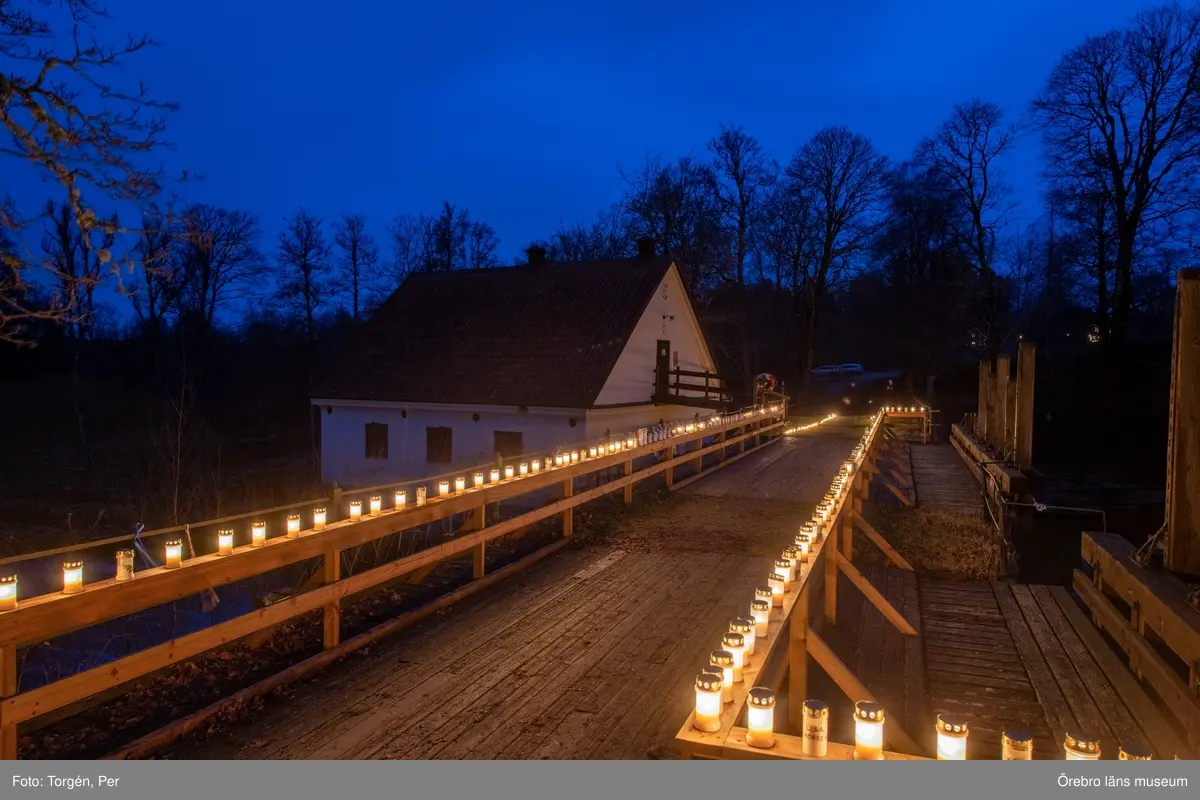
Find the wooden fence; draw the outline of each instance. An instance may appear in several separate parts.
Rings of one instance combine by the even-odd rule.
[[[155,672],[312,611],[323,611],[323,652],[263,683],[272,687],[310,672],[411,620],[411,614],[343,643],[341,639],[341,601],[355,593],[428,570],[452,558],[472,557],[476,586],[485,582],[484,557],[488,542],[520,531],[541,520],[560,517],[564,537],[550,546],[560,546],[573,532],[573,508],[621,489],[628,504],[634,483],[662,473],[671,487],[677,467],[694,462],[698,471],[706,454],[725,455],[729,446],[744,450],[779,434],[784,425],[785,405],[779,404],[673,424],[658,441],[639,443],[637,433],[573,447],[541,461],[535,471],[531,457],[521,457],[509,477],[491,478],[489,466],[482,486],[474,486],[474,470],[432,479],[425,502],[418,502],[409,481],[403,505],[396,504],[395,486],[367,488],[332,499],[337,505],[322,500],[191,525],[217,544],[215,530],[231,530],[248,543],[185,558],[177,566],[163,565],[123,579],[118,575],[89,583],[83,582],[99,564],[83,560],[79,586],[28,597],[18,596],[18,581],[0,582],[0,589],[11,586],[11,594],[0,591],[0,629],[0,759],[16,758],[18,725]],[[18,692],[17,649],[311,559],[321,560],[319,585],[282,601],[28,691]],[[342,575],[342,551],[457,514],[467,519],[457,535],[441,543],[353,575]],[[558,489],[556,500],[491,526],[485,514],[489,505],[525,495]],[[249,522],[283,518],[304,509],[303,529],[291,532],[280,522],[270,525],[262,542],[248,542]],[[622,476],[577,493],[576,479],[603,471],[621,471]],[[126,537],[82,548],[93,555],[130,540]],[[26,563],[65,552],[56,550],[7,561]],[[349,504],[361,496],[362,516],[350,520]],[[146,539],[178,534],[179,528],[142,535]],[[315,523],[318,508],[325,508],[325,525]],[[381,498],[380,509],[371,510],[371,497]],[[457,477],[465,481],[462,490],[454,488]],[[443,495],[437,487],[444,481],[449,483]]]

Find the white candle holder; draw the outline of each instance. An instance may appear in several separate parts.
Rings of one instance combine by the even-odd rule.
[[[598,449],[595,445],[588,448],[588,458],[594,458],[598,457]]]
[[[265,545],[266,539],[266,525],[265,521],[257,521],[252,523],[251,528],[252,541],[251,542],[252,546],[259,547]]]
[[[286,538],[291,539],[298,538],[300,533],[300,524],[301,520],[299,515],[293,514],[287,516],[286,523]]]
[[[730,703],[733,699],[734,667],[734,655],[726,650],[717,650],[710,653],[710,665],[722,669],[722,695],[724,703]]]
[[[312,528],[316,531],[325,530],[327,518],[326,508],[319,508],[314,510],[313,515],[314,523]]]
[[[1031,733],[1027,729],[1005,729],[1002,735],[1002,760],[1032,760],[1033,739]]]
[[[747,728],[746,743],[752,747],[761,748],[772,748],[774,743],[774,710],[776,703],[775,694],[767,687],[752,687],[748,693],[747,710]]]
[[[754,655],[756,639],[755,622],[751,619],[738,617],[730,622],[729,632],[739,633],[743,636],[745,647],[745,655],[746,659]]]
[[[490,470],[489,479],[490,483],[494,484],[500,482],[500,474],[501,474],[499,469],[494,468]]]
[[[531,461],[531,470],[533,474],[539,473],[541,468],[541,459],[535,459]]]
[[[965,719],[954,715],[946,714],[939,714],[935,723],[937,737],[936,752],[937,760],[966,760],[966,754],[968,735],[968,725]]]
[[[772,606],[778,608],[782,608],[785,591],[785,577],[777,572],[773,572],[769,575],[768,584],[772,593]]]
[[[768,599],[755,599],[751,604],[751,612],[755,625],[755,633],[756,639],[761,638],[765,639],[768,635],[769,627],[769,618],[771,606],[771,602],[768,589]]]
[[[855,704],[855,760],[883,760],[883,730],[885,713],[883,706],[878,703],[865,701],[861,701]]]
[[[349,518],[351,522],[359,521],[362,516],[362,502],[359,500],[349,502]]]
[[[465,476],[460,476],[455,479],[455,490],[456,494],[464,492],[466,488],[466,480]]]
[[[570,455],[570,460],[572,464],[579,462],[580,458],[579,451],[572,451]]]
[[[475,472],[473,476],[473,484],[475,488],[483,487],[484,483],[484,474],[481,472]]]
[[[783,577],[783,589],[785,593],[790,590],[790,577],[793,571],[793,566],[791,562],[785,558],[774,560],[774,572]]]
[[[182,561],[182,540],[172,540],[165,543],[165,561],[164,566],[169,569],[180,568]]]
[[[815,758],[823,758],[827,756],[828,741],[829,707],[825,702],[815,699],[809,699],[804,702],[801,715],[802,751],[804,755]]]
[[[510,465],[504,467],[504,476],[506,480],[511,480],[514,476],[514,467]]]
[[[1139,742],[1124,742],[1119,745],[1119,749],[1118,760],[1153,760],[1153,753],[1147,746]]]
[[[74,594],[82,592],[83,588],[83,561],[72,561],[63,563],[63,594]]]
[[[744,638],[740,633],[726,632],[722,638],[722,649],[732,654],[734,660],[733,671],[733,683],[744,682],[744,670],[746,662],[745,653],[746,646]]]
[[[226,556],[232,554],[234,546],[234,531],[231,529],[218,530],[218,555]]]
[[[115,579],[122,582],[132,580],[134,576],[134,568],[135,557],[134,550],[130,549],[121,549],[116,552],[116,570]]]
[[[416,495],[415,502],[417,506],[424,506],[427,501],[427,487],[423,486],[416,487]]]
[[[407,496],[406,490],[396,490],[394,494],[394,508],[398,510],[405,508]]]
[[[1066,760],[1099,760],[1101,756],[1101,749],[1099,740],[1093,736],[1068,732],[1064,739],[1064,751]]]
[[[382,500],[381,496],[371,496],[369,499],[369,513],[371,517],[377,517],[381,515],[382,507]]]
[[[438,483],[438,493],[439,497],[447,497],[450,493],[450,485],[449,480],[440,480]]]
[[[696,678],[695,683],[696,697],[693,718],[693,726],[698,730],[705,732],[716,732],[720,730],[721,726],[720,716],[723,705],[723,681],[721,676],[705,672],[701,672]]]
[[[18,580],[16,575],[4,576],[0,578],[0,612],[13,610],[17,608]]]

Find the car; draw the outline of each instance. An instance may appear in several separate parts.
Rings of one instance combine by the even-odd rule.
[[[860,363],[846,363],[845,364],[841,364],[839,368],[840,372],[851,374],[862,374],[864,370]]]
[[[815,376],[820,376],[838,374],[842,369],[837,365],[824,365],[811,370],[811,373]]]

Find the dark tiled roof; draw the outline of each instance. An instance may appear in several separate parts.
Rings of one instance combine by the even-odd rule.
[[[325,381],[312,393],[314,398],[586,408],[594,403],[630,335],[670,266],[669,258],[523,266],[454,272],[413,274],[377,311]]]

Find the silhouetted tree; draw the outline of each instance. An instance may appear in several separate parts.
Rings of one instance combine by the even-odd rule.
[[[187,208],[183,214],[179,263],[184,288],[181,300],[181,311],[206,332],[211,330],[217,313],[229,302],[241,296],[263,272],[263,258],[258,249],[261,234],[257,216],[249,212],[224,209],[197,203]]]
[[[285,229],[279,234],[277,287],[281,303],[300,314],[304,322],[305,340],[310,346],[316,341],[317,310],[333,292],[330,283],[331,267],[328,248],[322,228],[323,221],[302,209],[287,220]]]
[[[355,323],[360,321],[360,305],[378,293],[371,291],[379,279],[376,269],[378,252],[374,237],[365,230],[365,218],[360,214],[343,214],[335,225],[335,243],[341,251],[341,279],[346,285],[346,290],[350,297],[352,318]]]

